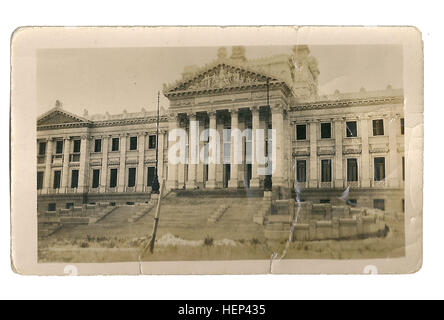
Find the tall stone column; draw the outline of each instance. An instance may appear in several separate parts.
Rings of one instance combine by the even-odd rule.
[[[144,186],[144,170],[145,148],[145,141],[147,133],[143,132],[138,135],[138,163],[137,172],[136,191],[139,192],[143,192]]]
[[[275,145],[274,149],[276,153],[274,167],[274,171],[272,175],[272,179],[273,187],[278,186],[285,186],[285,180],[283,175],[284,157],[285,148],[284,141],[284,112],[282,105],[276,105],[271,108],[272,114],[272,129],[275,130],[276,141],[271,141]]]
[[[125,190],[125,185],[126,165],[126,161],[127,141],[128,137],[127,134],[122,134],[120,137],[120,162],[118,176],[118,186],[117,191],[120,192],[124,192]]]
[[[400,164],[398,160],[397,143],[397,134],[399,131],[399,115],[392,115],[390,118],[386,119],[388,121],[389,129],[389,171],[385,174],[388,178],[388,187],[399,187],[400,183],[399,175],[400,169]]]
[[[212,142],[216,137],[214,137],[210,135],[209,162],[208,181],[206,184],[206,188],[213,189],[217,188],[216,181],[216,162],[220,162],[220,156],[217,152],[221,150],[212,150],[211,144]],[[208,113],[209,117],[209,129],[214,132],[217,130],[216,115],[216,111],[213,111]]]
[[[102,139],[102,161],[101,166],[100,179],[99,192],[106,192],[107,181],[108,161],[108,154],[109,136],[103,136]]]
[[[369,142],[369,135],[368,120],[368,116],[363,116],[360,120],[361,144],[362,144],[361,161],[360,173],[361,183],[361,187],[366,188],[370,188],[370,165]]]
[[[186,189],[194,189],[197,187],[196,183],[196,179],[197,165],[199,158],[199,151],[198,149],[199,145],[199,141],[198,132],[199,128],[196,122],[196,113],[188,113],[189,122],[188,143],[188,174],[186,184]]]
[[[175,189],[179,188],[178,187],[178,166],[177,164],[173,164],[169,158],[168,160],[168,178],[166,186],[168,190]],[[178,115],[176,114],[170,114],[169,119],[169,133],[170,135],[171,131],[178,128]],[[170,148],[173,142],[169,141],[169,144]]]
[[[333,122],[334,122],[335,137],[335,173],[334,188],[344,188],[343,169],[343,155],[342,151],[343,143],[343,133],[344,135],[343,118],[335,118]]]
[[[310,148],[309,171],[309,179],[308,188],[318,188],[318,169],[317,171],[318,165],[317,145],[318,135],[318,120],[314,119],[309,122],[309,134]]]
[[[89,158],[89,145],[90,137],[84,135],[81,137],[80,158],[79,180],[79,186],[78,190],[81,194],[88,191],[88,181],[87,176],[88,178]]]
[[[251,108],[252,120],[252,153],[251,157],[252,163],[252,176],[250,182],[250,187],[254,188],[255,187],[260,187],[260,184],[258,172],[258,163],[256,157],[256,151],[257,147],[256,138],[257,130],[260,129],[259,116],[259,108],[255,106]]]
[[[239,188],[239,164],[242,159],[242,140],[236,141],[233,135],[233,131],[239,129],[238,114],[238,110],[230,110],[231,116],[231,141],[230,164],[230,179],[228,183],[228,187],[233,188]],[[239,155],[235,158],[236,153]]]
[[[205,164],[204,163],[200,157],[201,152],[203,152],[206,141],[200,141],[200,136],[199,139],[199,160],[197,165],[197,169],[196,176],[197,176],[196,180],[198,184],[198,185],[203,186],[205,182],[204,172],[204,168]],[[199,122],[199,129],[200,135],[205,129],[205,121],[206,120],[202,119]]]
[[[47,139],[46,142],[46,150],[45,165],[45,169],[43,185],[42,193],[46,193],[46,194],[50,193],[51,186],[51,182],[52,160],[53,144],[53,140],[51,139]]]
[[[68,189],[69,168],[69,164],[70,146],[70,141],[71,141],[70,137],[66,137],[64,140],[63,159],[63,165],[62,174],[61,193],[66,193]]]

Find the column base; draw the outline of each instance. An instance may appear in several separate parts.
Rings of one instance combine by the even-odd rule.
[[[364,179],[366,180],[361,180],[361,187],[364,188],[369,188],[370,186],[370,180],[368,179]]]
[[[178,182],[176,181],[175,181],[170,180],[166,181],[166,189],[168,190],[177,189],[178,187]]]
[[[310,180],[308,184],[308,187],[311,188],[317,188],[318,186],[318,181],[316,180]]]
[[[187,181],[185,185],[185,188],[188,189],[195,189],[197,188],[196,181],[192,180],[191,181]]]
[[[344,180],[340,179],[338,179],[334,181],[334,184],[335,188],[344,188]]]
[[[205,188],[210,189],[216,189],[217,187],[217,185],[216,180],[211,180],[207,181],[207,182],[205,186]]]
[[[239,180],[237,179],[230,179],[228,182],[228,187],[231,188],[239,188]]]
[[[388,185],[389,187],[393,187],[395,188],[399,187],[399,181],[396,179],[389,179],[388,181]]]
[[[136,192],[143,192],[144,186],[143,185],[140,185],[136,186]]]
[[[276,186],[284,187],[288,187],[287,182],[284,178],[280,177],[272,177],[272,183],[273,187]]]
[[[260,185],[260,181],[259,178],[254,178],[250,179],[250,188],[258,188],[262,185]]]
[[[117,188],[117,192],[124,192],[125,191],[125,187],[123,186],[118,186]]]

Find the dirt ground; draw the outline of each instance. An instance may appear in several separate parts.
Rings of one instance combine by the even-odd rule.
[[[89,262],[165,261],[222,260],[238,260],[269,259],[275,252],[280,258],[287,241],[270,241],[265,239],[262,228],[254,224],[246,216],[247,228],[241,228],[239,224],[203,227],[198,231],[191,234],[183,230],[174,229],[170,230],[159,228],[159,234],[153,255],[144,251],[149,240],[150,228],[136,233],[126,227],[118,228],[114,227],[112,232],[91,232],[85,236],[85,229],[73,227],[65,228],[51,236],[39,240],[39,262],[70,262],[74,263]],[[400,257],[405,255],[404,224],[404,218],[386,217],[385,222],[390,230],[385,238],[372,238],[356,240],[297,241],[291,243],[284,259],[363,259]]]

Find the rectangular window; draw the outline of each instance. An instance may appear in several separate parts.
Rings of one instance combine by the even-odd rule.
[[[329,159],[325,160],[321,160],[321,182],[331,182],[331,160]]]
[[[115,169],[110,169],[110,185],[108,185],[112,188],[115,188],[117,185],[117,175],[118,169],[114,168]]]
[[[101,152],[101,148],[102,140],[100,139],[95,139],[94,146],[94,152]]]
[[[48,206],[48,211],[56,211],[56,203],[49,203]]]
[[[137,150],[137,137],[130,137],[130,149],[128,150]]]
[[[60,187],[61,171],[59,170],[56,171],[54,171],[53,190],[54,189],[59,189]]]
[[[38,173],[37,171],[37,190],[41,190],[43,187],[43,180],[44,172],[39,171]]]
[[[97,188],[99,187],[99,183],[100,171],[99,169],[94,169],[93,171],[92,188]]]
[[[150,149],[155,149],[156,147],[156,135],[151,135],[149,136],[148,147]]]
[[[119,138],[112,138],[112,151],[119,151]]]
[[[378,120],[373,120],[373,136],[377,136],[384,135],[384,130],[383,119],[376,119]]]
[[[73,153],[80,153],[81,140],[77,139],[75,140],[73,140]]]
[[[404,182],[405,178],[405,157],[402,157],[402,179]]]
[[[323,204],[329,204],[330,203],[330,199],[320,199],[320,203]]]
[[[401,135],[404,135],[404,118],[402,118],[401,117],[400,122]]]
[[[46,142],[40,142],[39,145],[39,149],[38,154],[41,155],[45,155],[46,151]]]
[[[306,160],[297,160],[297,182],[306,182]]]
[[[78,182],[79,174],[79,170],[72,170],[71,177],[71,188],[78,188]]]
[[[304,124],[302,125],[296,125],[296,139],[299,140],[306,140],[306,125]]]
[[[65,204],[65,208],[68,209],[72,208],[73,206],[74,208],[74,203],[73,202],[69,202]]]
[[[353,158],[351,159],[347,159],[347,181],[358,181],[358,168],[357,159]]]
[[[381,181],[385,179],[385,158],[383,157],[376,157],[378,158],[374,158],[374,180],[377,181]]]
[[[346,122],[346,137],[357,137],[357,122],[355,121],[350,121]]]
[[[136,168],[129,168],[128,171],[128,187],[133,187],[135,186],[136,178]]]
[[[385,210],[385,200],[383,199],[374,199],[373,202],[373,207],[377,209],[379,209],[383,211]]]
[[[57,142],[56,140],[56,154],[62,154],[63,152],[63,142],[62,140],[58,140]]]
[[[155,172],[155,167],[148,167],[147,174],[147,186],[152,186],[154,180]]]
[[[327,139],[331,138],[331,123],[321,123],[321,139]]]

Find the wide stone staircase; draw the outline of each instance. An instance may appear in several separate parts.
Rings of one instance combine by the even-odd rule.
[[[250,192],[247,197],[247,192],[240,190],[217,190],[213,191],[191,190],[179,190],[168,193],[162,200],[158,230],[158,237],[168,233],[181,238],[191,240],[201,240],[207,237],[215,239],[230,239],[235,240],[244,239],[263,238],[263,227],[253,223],[253,216],[262,206],[262,193],[258,191]],[[93,237],[114,237],[131,239],[151,235],[156,207],[145,204],[118,206],[97,223],[86,225],[80,225],[64,227],[55,234],[60,237],[75,238],[88,236]],[[136,221],[130,221],[133,216],[140,216]]]

